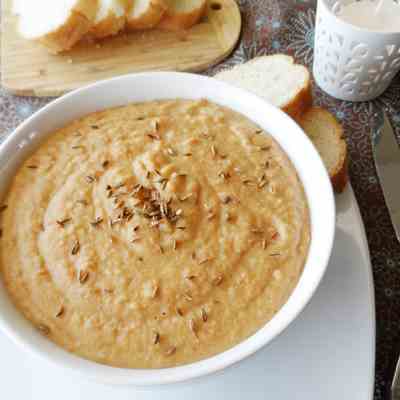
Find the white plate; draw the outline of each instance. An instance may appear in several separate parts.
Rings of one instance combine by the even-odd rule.
[[[193,383],[153,390],[147,389],[142,391],[128,387],[113,387],[85,381],[53,367],[42,360],[32,359],[20,350],[0,333],[0,353],[1,399],[45,400],[77,400],[82,399],[111,400],[219,400],[223,398],[233,400],[252,400],[269,398],[275,400],[369,400],[373,398],[375,349],[375,312],[373,283],[368,249],[363,225],[353,192],[350,188],[337,199],[337,219],[336,238],[332,257],[322,284],[306,309],[290,327],[280,337],[250,358],[218,375],[202,378]]]

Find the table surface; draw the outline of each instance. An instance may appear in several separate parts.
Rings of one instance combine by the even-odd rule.
[[[399,349],[400,325],[400,245],[396,240],[377,177],[373,161],[370,143],[371,130],[376,124],[382,110],[387,112],[400,139],[400,73],[398,75],[384,94],[372,102],[355,103],[335,100],[324,93],[314,84],[314,103],[329,108],[343,124],[350,154],[350,176],[365,224],[371,255],[375,285],[377,320],[377,343],[375,400],[385,399],[387,387],[390,381],[394,362]],[[243,30],[240,43],[229,59],[205,72],[211,75],[224,68],[240,63],[257,56],[275,53],[287,53],[293,55],[297,61],[311,67],[313,58],[314,25],[316,0],[238,0],[243,16]],[[11,96],[0,87],[0,135],[3,137],[10,133],[18,124],[51,100],[43,99]]]

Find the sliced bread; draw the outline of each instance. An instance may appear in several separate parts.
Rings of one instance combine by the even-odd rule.
[[[323,108],[317,107],[311,108],[299,118],[298,122],[314,144],[326,166],[332,182],[335,192],[342,192],[344,189],[348,180],[347,165],[347,148],[345,140],[343,136],[343,128],[332,114]]]
[[[125,3],[121,0],[99,0],[99,8],[96,16],[94,22],[94,24],[90,30],[89,34],[96,38],[101,38],[114,35],[123,29],[125,25],[125,18],[126,8]]]
[[[18,7],[18,16],[19,14],[18,27],[19,32],[25,39],[36,40],[47,46],[51,52],[57,53],[69,49],[76,43],[91,29],[98,10],[98,0],[38,0],[32,1],[23,1],[23,7]]]
[[[150,29],[156,26],[160,21],[167,9],[166,0],[134,0],[133,4],[127,14],[127,28],[131,30],[141,30]]]
[[[206,9],[207,0],[166,0],[168,8],[158,27],[161,29],[170,30],[179,30],[188,29],[197,23],[204,14]]]
[[[312,103],[311,84],[310,74],[307,68],[301,65],[295,63],[293,58],[289,56],[281,54],[265,56],[255,58],[248,62],[234,67],[216,74],[215,78],[245,89],[259,96],[288,113],[292,118],[296,119],[310,107]]]

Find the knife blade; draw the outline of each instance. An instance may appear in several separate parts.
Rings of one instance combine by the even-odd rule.
[[[384,113],[381,125],[374,134],[372,138],[372,146],[376,169],[383,192],[385,200],[397,238],[400,242],[400,148],[396,140],[395,134],[388,118]]]

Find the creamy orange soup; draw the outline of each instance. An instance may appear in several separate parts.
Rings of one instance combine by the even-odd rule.
[[[174,366],[196,361],[224,351],[244,340],[268,322],[286,301],[297,283],[305,263],[310,241],[309,213],[302,185],[289,159],[273,139],[242,115],[207,101],[174,100],[135,104],[92,114],[57,131],[19,169],[2,207],[1,273],[12,300],[25,316],[47,337],[68,351],[90,360],[114,366],[132,368],[154,368]]]

